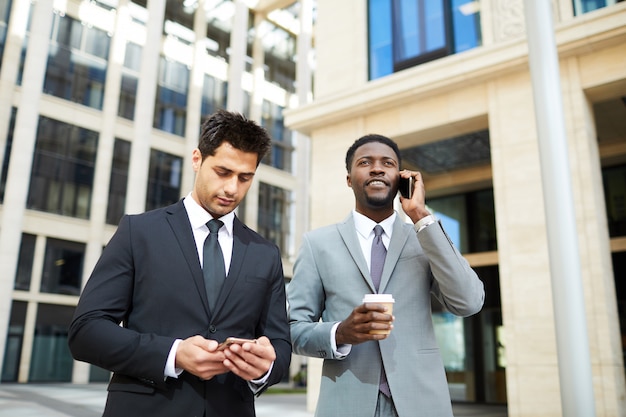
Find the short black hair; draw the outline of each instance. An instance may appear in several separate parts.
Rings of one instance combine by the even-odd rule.
[[[271,147],[271,139],[266,129],[237,112],[232,112],[220,109],[206,119],[201,127],[200,141],[198,146],[203,160],[208,156],[214,155],[217,148],[224,142],[228,142],[235,148],[244,152],[257,153],[257,167]]]
[[[351,170],[351,166],[356,150],[363,145],[373,142],[378,142],[386,145],[390,147],[395,153],[397,157],[399,167],[401,164],[401,159],[400,152],[398,146],[394,141],[387,137],[377,134],[368,134],[356,140],[348,150],[346,154],[346,158],[345,160],[347,172],[350,173]]]

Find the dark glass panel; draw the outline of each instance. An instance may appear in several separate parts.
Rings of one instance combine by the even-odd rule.
[[[12,147],[13,135],[14,135],[15,121],[17,109],[13,107],[11,111],[11,115],[5,148],[3,161],[2,170],[0,181],[0,202],[4,202],[4,197],[9,164]]]
[[[36,240],[36,236],[34,235],[23,233],[21,241],[19,255],[14,287],[15,290],[19,290],[28,291],[30,288],[32,269]]]
[[[605,200],[610,237],[626,236],[626,165],[618,165],[620,166],[607,167],[602,169]]]
[[[127,187],[130,152],[131,147],[130,142],[119,139],[116,139],[115,142],[109,188],[109,195],[106,219],[107,224],[117,225],[119,221],[124,213]]]
[[[5,350],[2,371],[1,382],[17,382],[23,341],[27,303],[20,301],[13,301],[10,315],[8,332],[5,346]]]
[[[146,206],[147,210],[163,207],[174,203],[180,199],[181,176],[182,158],[160,151],[152,150],[150,157],[149,179]]]
[[[75,307],[45,304],[38,304],[35,332],[30,367],[29,382],[71,382],[73,360],[67,342],[68,330]]]
[[[46,248],[41,285],[41,292],[59,294],[80,295],[84,259],[85,245],[81,243],[48,238]]]
[[[258,225],[257,229],[260,234],[267,239],[273,242],[285,253],[288,249],[289,225],[288,217],[291,202],[290,199],[290,193],[286,190],[261,182],[259,186],[258,219]]]

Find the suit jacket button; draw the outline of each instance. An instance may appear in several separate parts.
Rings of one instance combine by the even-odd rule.
[[[215,333],[217,329],[216,328],[214,325],[210,325],[209,328],[209,332],[211,333]]]

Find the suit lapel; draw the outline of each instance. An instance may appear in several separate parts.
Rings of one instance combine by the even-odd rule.
[[[217,300],[213,317],[217,314],[224,303],[235,284],[240,278],[240,274],[249,244],[247,237],[248,232],[245,225],[235,216],[233,223],[233,245],[231,262],[228,274],[226,278]]]
[[[367,282],[371,290],[375,292],[374,287],[367,264],[362,252],[360,243],[358,239],[353,217],[351,213],[346,220],[342,223],[337,224],[338,231],[343,241],[353,260],[359,269],[363,277]]]
[[[203,275],[198,257],[192,230],[187,213],[181,200],[180,202],[170,207],[167,211],[168,216],[166,217],[185,259],[195,284],[202,299],[205,310],[209,315],[209,309]]]
[[[404,227],[404,223],[398,215],[394,222],[392,235],[386,257],[381,279],[379,292],[383,293],[389,281],[394,268],[398,260],[408,238],[410,232],[413,228]]]

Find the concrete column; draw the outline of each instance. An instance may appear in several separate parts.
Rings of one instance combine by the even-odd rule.
[[[21,94],[16,119],[13,143],[8,171],[2,214],[0,221],[0,283],[0,294],[7,295],[7,302],[0,302],[0,318],[4,318],[0,323],[0,358],[4,358],[4,354],[11,304],[11,297],[17,265],[24,215],[26,204],[39,115],[39,105],[44,79],[48,54],[49,40],[53,16],[52,1],[39,1],[34,5],[30,38],[25,61]]]
[[[145,210],[151,142],[157,83],[159,74],[155,69],[159,67],[159,61],[165,12],[166,0],[149,0],[147,5],[149,18],[146,29],[146,43],[142,49],[141,74],[139,79],[134,119],[134,136],[131,149],[126,204],[126,213],[139,213]]]
[[[265,19],[265,15],[257,12],[254,16],[254,22],[255,28],[253,46],[253,65],[252,69],[253,79],[253,84],[251,98],[250,119],[261,123],[262,118],[264,91],[265,76],[264,65],[265,52],[263,45],[263,33],[260,32],[262,23]]]
[[[192,189],[195,176],[191,163],[191,156],[194,149],[198,146],[200,127],[202,122],[201,117],[202,94],[205,74],[205,66],[207,55],[205,44],[206,35],[207,33],[206,4],[205,0],[199,0],[198,5],[194,17],[194,31],[195,37],[193,62],[191,72],[191,80],[188,93],[188,99],[186,125],[185,133],[186,149],[182,171],[182,179],[181,192],[183,196],[189,193]]]
[[[245,71],[245,59],[247,50],[248,8],[246,4],[243,0],[232,0],[235,4],[235,13],[233,17],[233,21],[230,39],[230,47],[228,77],[228,85],[227,108],[230,111],[235,111],[242,112],[244,105],[244,92],[242,86],[242,78]]]

